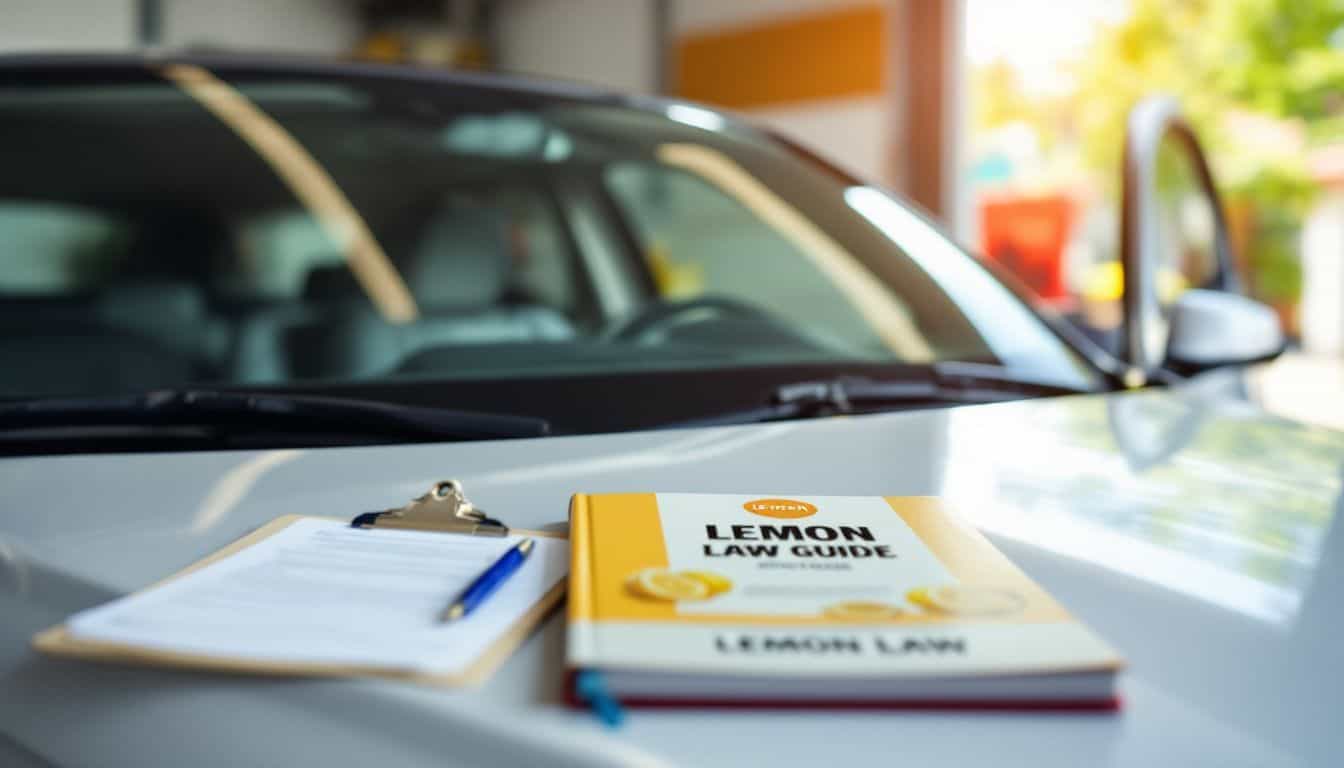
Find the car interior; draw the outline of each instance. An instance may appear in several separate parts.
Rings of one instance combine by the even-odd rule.
[[[217,244],[235,242],[222,222],[200,209],[137,221],[112,279],[88,281],[78,292],[5,295],[0,304],[0,330],[5,359],[32,362],[5,367],[3,390],[18,392],[44,391],[58,382],[76,383],[118,373],[117,389],[141,389],[175,381],[277,382],[293,379],[348,378],[394,370],[403,359],[426,347],[563,341],[573,339],[584,315],[580,308],[559,308],[527,293],[515,267],[507,223],[499,211],[465,199],[443,199],[404,225],[406,246],[394,263],[410,288],[420,314],[413,323],[395,323],[381,317],[344,263],[317,262],[301,274],[297,296],[232,295],[207,274],[190,274],[190,268],[205,267],[211,259],[182,259],[179,255],[215,252],[222,261],[243,257]],[[61,349],[60,355],[36,355],[42,349]]]

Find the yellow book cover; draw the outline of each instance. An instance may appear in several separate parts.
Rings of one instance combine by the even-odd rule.
[[[1011,563],[976,530],[945,511],[936,497],[780,496],[648,493],[575,495],[571,505],[571,569],[569,595],[568,664],[572,671],[599,671],[612,697],[634,704],[711,704],[784,706],[944,706],[1114,709],[1116,677],[1120,656]]]

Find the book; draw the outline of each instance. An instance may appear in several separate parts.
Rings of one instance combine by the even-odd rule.
[[[567,661],[571,704],[591,703],[575,681],[600,675],[604,694],[630,705],[1116,709],[1119,655],[1016,567],[974,528],[945,511],[937,497],[768,496],[644,493],[575,495],[570,510],[571,559]]]
[[[554,534],[469,523],[453,527],[417,517],[369,514],[365,523],[295,515],[282,517],[160,583],[139,592],[81,612],[34,637],[33,646],[42,653],[98,661],[264,675],[388,677],[444,686],[476,685],[487,679],[563,596],[569,553],[567,542]],[[439,614],[464,587],[524,536],[534,539],[533,552],[521,569],[477,610],[453,624],[440,623]],[[473,533],[490,527],[489,536]]]

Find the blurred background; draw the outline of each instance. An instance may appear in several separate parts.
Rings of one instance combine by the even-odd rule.
[[[402,62],[448,69],[503,71],[583,82],[626,92],[682,97],[727,108],[803,143],[854,174],[883,183],[923,206],[973,249],[1009,268],[1049,306],[1068,316],[1088,301],[1112,301],[1119,291],[1118,254],[1120,157],[1126,112],[1141,95],[1160,92],[1178,96],[1203,140],[1227,206],[1247,293],[1275,308],[1298,349],[1260,375],[1261,393],[1290,414],[1344,427],[1344,55],[1344,4],[1333,0],[893,0],[854,2],[840,0],[352,0],[0,0],[0,51],[87,51],[141,49],[250,52]]]

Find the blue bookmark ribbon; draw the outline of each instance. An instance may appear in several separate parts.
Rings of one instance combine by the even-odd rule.
[[[625,711],[618,700],[613,697],[608,689],[604,675],[600,672],[592,670],[584,670],[577,673],[575,681],[575,692],[578,699],[588,704],[600,721],[609,728],[616,729],[624,723]]]

